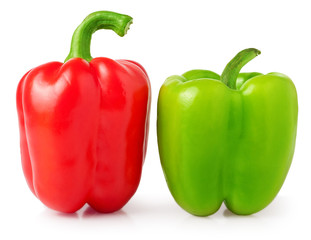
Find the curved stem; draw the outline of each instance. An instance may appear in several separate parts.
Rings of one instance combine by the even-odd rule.
[[[113,12],[105,11],[100,11],[89,14],[83,21],[76,29],[74,33],[72,38],[70,52],[65,61],[65,62],[72,58],[82,58],[90,62],[92,59],[90,52],[90,47],[92,34],[96,31],[100,29],[111,29],[121,37],[126,34],[129,27],[132,22],[132,18],[129,16]]]
[[[246,64],[261,53],[260,51],[254,48],[250,48],[241,51],[228,63],[223,72],[220,78],[220,80],[230,88],[232,89],[236,89],[236,81],[239,73],[243,66]]]

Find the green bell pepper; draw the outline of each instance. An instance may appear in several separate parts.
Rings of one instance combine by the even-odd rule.
[[[174,75],[166,79],[160,90],[158,101],[157,125],[158,143],[161,163],[168,186],[176,202],[189,213],[200,216],[205,216],[215,213],[224,201],[228,209],[236,214],[243,215],[253,214],[263,209],[275,198],[283,183],[290,167],[294,151],[297,125],[298,106],[296,89],[291,79],[280,73],[270,73],[265,75],[258,73],[239,73],[242,67],[261,52],[256,49],[246,49],[237,54],[229,63],[224,70],[221,76],[213,72],[205,70],[194,70],[187,72],[181,76]]]

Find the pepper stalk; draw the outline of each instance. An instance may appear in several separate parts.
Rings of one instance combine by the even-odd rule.
[[[253,48],[249,48],[239,52],[227,65],[221,75],[220,80],[226,85],[230,88],[235,90],[236,88],[236,83],[239,73],[243,66],[253,59],[257,56],[261,54],[261,52],[257,49]]]
[[[93,33],[100,29],[108,29],[112,30],[120,36],[123,37],[127,32],[129,28],[133,21],[132,17],[126,15],[108,11],[98,11],[93,13],[92,13],[86,17],[83,21],[76,29],[74,33],[72,38],[70,51],[68,55],[65,60],[65,62],[72,58],[80,58],[84,59],[89,62],[93,59],[90,53],[91,38]]]

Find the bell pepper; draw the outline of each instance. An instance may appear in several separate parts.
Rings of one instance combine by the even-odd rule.
[[[150,97],[150,83],[145,70],[140,64],[129,60],[114,60],[102,57],[92,58],[90,54],[90,45],[92,33],[100,29],[110,29],[124,37],[133,19],[129,16],[107,11],[99,11],[91,14],[80,24],[73,34],[70,52],[64,63],[58,62],[50,62],[34,68],[24,75],[17,88],[17,108],[19,120],[22,167],[28,184],[31,190],[39,200],[48,207],[58,211],[70,213],[78,210],[87,203],[97,211],[106,213],[116,211],[123,207],[134,194],[139,184],[143,164],[146,151],[149,119]]]
[[[256,213],[266,207],[275,197],[281,188],[291,164],[294,151],[296,134],[298,107],[296,89],[291,79],[280,73],[270,73],[265,75],[258,73],[239,73],[242,67],[260,53],[257,49],[246,49],[237,54],[229,63],[224,70],[221,76],[211,71],[205,70],[191,70],[181,76],[175,75],[167,78],[160,90],[158,101],[157,129],[159,152],[162,166],[167,183],[171,193],[178,204],[184,209],[193,215],[204,216],[210,215],[216,212],[223,202],[229,210],[236,214],[245,215]]]

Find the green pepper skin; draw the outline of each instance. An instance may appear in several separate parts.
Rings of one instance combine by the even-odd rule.
[[[193,215],[206,216],[215,213],[224,201],[228,209],[236,214],[243,215],[253,214],[263,209],[275,198],[283,183],[289,170],[294,152],[297,124],[298,106],[296,89],[289,77],[279,73],[271,73],[264,75],[257,73],[242,73],[237,76],[236,89],[229,88],[219,79],[219,75],[205,70],[193,70],[180,76],[175,75],[168,78],[161,87],[158,100],[158,114],[157,123],[158,143],[161,163],[168,186],[176,202],[184,209]]]

